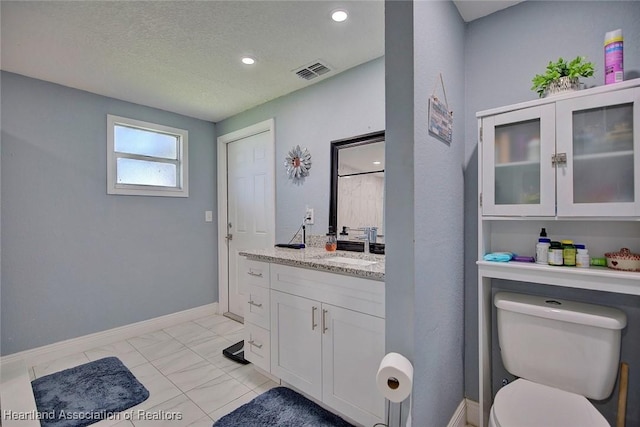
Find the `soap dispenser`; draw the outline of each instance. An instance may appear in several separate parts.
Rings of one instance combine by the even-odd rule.
[[[348,227],[343,225],[342,230],[339,234],[339,240],[348,240],[349,236],[348,231]]]

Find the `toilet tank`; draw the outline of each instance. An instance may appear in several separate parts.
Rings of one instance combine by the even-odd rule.
[[[621,331],[626,325],[626,313],[614,308],[530,295],[505,292],[497,292],[494,298],[497,314],[498,336],[502,360],[505,368],[513,375],[600,401],[611,394],[616,380],[620,354]]]

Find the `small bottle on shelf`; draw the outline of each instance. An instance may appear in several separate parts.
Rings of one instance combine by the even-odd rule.
[[[575,246],[577,251],[576,260],[576,267],[585,268],[590,267],[590,258],[588,252],[588,250],[584,244],[576,244]]]
[[[536,263],[541,264],[548,264],[548,254],[551,241],[548,237],[540,237],[536,246]]]
[[[576,266],[576,248],[572,240],[562,240],[563,264],[566,266]]]
[[[555,266],[563,266],[563,252],[562,243],[555,241],[551,241],[548,252],[548,264]]]

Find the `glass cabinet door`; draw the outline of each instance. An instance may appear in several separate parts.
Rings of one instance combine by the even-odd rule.
[[[562,101],[557,104],[557,153],[566,153],[567,164],[557,166],[558,185],[558,216],[640,216],[640,186],[638,166],[640,119],[640,88],[625,90]]]
[[[506,113],[485,118],[482,123],[483,174],[483,215],[514,215],[551,216],[555,215],[554,179],[553,170],[550,166],[550,161],[554,148],[554,105],[550,104]]]

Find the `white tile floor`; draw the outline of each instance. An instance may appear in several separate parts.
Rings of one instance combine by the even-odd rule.
[[[161,426],[182,427],[211,427],[213,422],[277,384],[256,371],[251,364],[243,365],[222,356],[222,350],[242,339],[243,325],[222,316],[214,315],[183,323],[106,346],[94,349],[30,368],[30,375],[33,379],[104,357],[117,356],[150,392],[149,399],[126,411],[135,415],[130,419],[105,420],[92,425],[98,427],[116,426],[121,427]],[[181,419],[163,420],[149,420],[155,414],[169,414],[173,412],[182,414]],[[149,415],[137,418],[138,410],[145,410]]]

